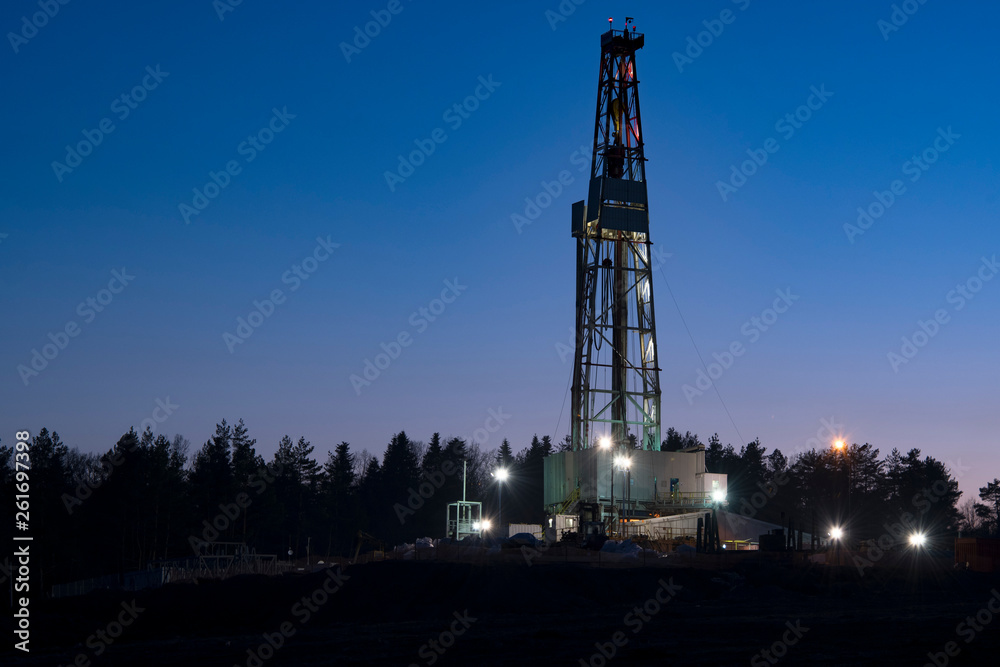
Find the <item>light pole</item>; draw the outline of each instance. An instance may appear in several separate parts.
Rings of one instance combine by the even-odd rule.
[[[503,468],[499,468],[495,471],[494,475],[497,480],[498,496],[498,530],[502,530],[503,523],[502,522],[502,484],[508,479],[509,473],[507,469]]]
[[[625,511],[628,511],[628,507],[630,507],[631,493],[631,485],[630,458],[626,456],[624,461],[625,467],[625,489],[624,494],[626,502],[625,503]],[[625,513],[623,510],[623,518]]]
[[[599,440],[599,447],[609,453],[609,464],[611,475],[610,504],[611,511],[609,514],[613,513],[614,506],[613,491],[613,485],[614,475],[612,460],[610,455],[610,451],[612,443],[609,437],[605,436]]]
[[[831,539],[835,542],[836,550],[835,549],[836,557],[837,566],[841,564],[840,552],[841,540],[843,536],[843,530],[838,527],[833,527],[830,532]]]
[[[849,449],[844,440],[838,439],[833,445],[835,449],[842,454],[847,464],[848,470],[847,486],[848,492],[847,525],[850,525],[851,521],[851,514],[852,474],[852,465],[849,453]]]
[[[615,464],[623,471],[623,482],[626,487],[622,494],[622,509],[619,515],[619,523],[621,523],[625,510],[625,498],[628,491],[628,482],[625,476],[629,473],[630,459],[627,455],[619,455],[614,460]]]

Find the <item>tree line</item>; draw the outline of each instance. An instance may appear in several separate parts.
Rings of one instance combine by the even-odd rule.
[[[534,439],[516,456],[507,439],[494,451],[456,437],[445,439],[437,432],[424,444],[401,431],[393,435],[380,458],[341,441],[319,462],[308,439],[282,437],[272,458],[265,461],[242,419],[231,425],[225,419],[216,425],[214,434],[192,454],[187,439],[129,429],[104,455],[83,453],[61,441],[59,434],[44,428],[31,438],[30,527],[36,546],[34,561],[49,584],[146,568],[155,562],[192,557],[215,542],[243,542],[260,553],[303,558],[308,548],[314,560],[353,554],[359,530],[375,536],[388,547],[423,536],[440,537],[445,533],[446,504],[465,498],[483,502],[485,516],[495,516],[498,497],[492,475],[499,461],[513,473],[503,493],[504,518],[541,524],[543,459],[553,450],[549,436]],[[0,445],[0,489],[6,499],[15,495],[14,448]],[[13,503],[3,503],[3,533],[9,536],[13,525]]]
[[[535,437],[516,454],[508,439],[490,451],[475,442],[433,434],[427,442],[411,439],[403,430],[393,435],[380,457],[339,442],[320,463],[309,440],[283,436],[269,461],[262,456],[242,419],[231,425],[225,419],[195,452],[183,437],[128,430],[104,455],[82,453],[62,442],[57,433],[43,428],[31,439],[30,529],[37,545],[33,559],[48,584],[142,569],[160,561],[190,557],[212,542],[244,542],[260,553],[303,558],[308,548],[314,559],[353,554],[359,530],[374,535],[388,547],[423,536],[444,536],[447,504],[465,497],[484,504],[484,514],[495,520],[502,493],[503,523],[544,523],[543,470],[545,456],[570,449],[569,437],[555,445],[549,436]],[[921,525],[938,534],[996,535],[1000,526],[1000,479],[979,490],[981,503],[971,499],[960,505],[957,482],[944,464],[914,448],[905,454],[894,450],[882,458],[872,444],[851,444],[842,450],[811,450],[789,457],[776,449],[768,453],[757,439],[737,449],[714,436],[703,446],[696,435],[669,429],[661,446],[665,450],[704,447],[708,471],[728,474],[728,510],[783,525],[790,518],[807,531],[814,517],[821,531],[850,518],[851,532],[860,537],[878,537],[885,522],[896,522],[904,511],[918,517]],[[4,498],[14,498],[13,447],[0,446],[0,486]],[[13,503],[3,503],[5,532],[9,537],[13,524]],[[509,470],[509,478],[500,485],[493,474],[499,466]]]
[[[908,513],[936,545],[949,547],[951,538],[957,535],[986,537],[1000,535],[1000,478],[979,489],[979,501],[971,497],[961,503],[956,475],[965,470],[951,471],[944,463],[913,448],[904,453],[895,448],[883,457],[873,444],[844,443],[842,448],[814,448],[788,457],[777,448],[770,452],[756,439],[736,449],[730,444],[723,446],[717,434],[704,446],[696,434],[682,434],[671,428],[661,449],[674,450],[705,446],[708,471],[728,474],[728,510],[742,515],[784,525],[791,518],[797,528],[808,532],[815,526],[817,534],[826,535],[832,527],[847,528],[855,540],[874,539],[885,533],[887,524],[896,524]]]

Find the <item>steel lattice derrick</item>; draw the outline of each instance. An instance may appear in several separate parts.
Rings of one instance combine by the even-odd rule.
[[[644,36],[628,30],[610,30],[601,37],[602,46],[589,199],[573,205],[573,236],[577,238],[576,346],[573,382],[573,448],[590,448],[598,438],[609,437],[619,447],[635,438],[643,449],[660,449],[660,394],[657,359],[645,168],[635,52],[644,45]]]

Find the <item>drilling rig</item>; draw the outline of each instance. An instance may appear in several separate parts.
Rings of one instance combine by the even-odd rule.
[[[571,205],[571,234],[576,244],[575,349],[572,380],[571,450],[545,458],[544,501],[552,517],[575,517],[566,524],[602,524],[610,534],[628,534],[628,522],[714,509],[725,495],[726,475],[707,473],[703,446],[680,452],[661,452],[661,399],[654,310],[646,164],[638,90],[637,52],[644,47],[644,36],[628,16],[624,30],[615,30],[609,18],[609,30],[602,35],[591,171],[587,199]]]
[[[610,30],[601,36],[601,54],[591,172],[588,199],[572,205],[572,235],[576,240],[576,340],[572,386],[572,444],[574,452],[594,446],[602,438],[608,438],[615,449],[635,442],[648,451],[660,449],[660,399],[654,314],[648,204],[643,137],[638,91],[636,52],[643,47],[645,37],[627,22],[624,30]]]

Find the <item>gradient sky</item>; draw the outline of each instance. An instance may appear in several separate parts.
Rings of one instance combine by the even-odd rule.
[[[501,409],[504,423],[484,444],[493,448],[505,436],[520,450],[534,434],[566,434],[571,357],[560,358],[573,322],[574,243],[569,234],[569,206],[587,194],[574,152],[591,150],[601,33],[631,14],[647,39],[638,59],[653,242],[666,259],[654,282],[665,430],[671,425],[738,445],[755,437],[788,453],[803,448],[831,418],[851,441],[922,451],[950,463],[966,495],[1000,474],[998,390],[1000,280],[989,282],[960,311],[947,295],[1000,250],[998,225],[996,29],[1000,8],[985,3],[928,1],[885,39],[877,23],[892,18],[891,2],[775,3],[753,1],[585,3],[556,23],[559,2],[410,2],[348,63],[341,46],[389,2],[281,4],[247,0],[221,18],[211,1],[67,4],[25,43],[2,45],[4,158],[0,164],[0,436],[9,445],[15,430],[48,427],[84,451],[106,451],[126,429],[152,417],[158,399],[178,406],[157,430],[203,444],[218,420],[244,418],[262,453],[270,457],[283,433],[311,440],[320,459],[341,440],[378,454],[398,429],[425,441],[433,432],[470,437]],[[717,390],[686,400],[682,387],[695,382],[697,369],[736,340],[747,349],[717,381]],[[188,225],[177,208],[233,159],[242,170]],[[773,136],[780,149],[725,202],[716,184]],[[116,126],[61,183],[51,166],[106,117]],[[223,337],[277,288],[286,300],[231,354]],[[907,188],[874,224],[850,242],[843,228],[898,178]],[[359,396],[349,379],[403,332],[413,341]],[[447,138],[392,192],[383,175],[439,127]],[[894,370],[886,357],[942,308],[949,319],[909,362]],[[565,169],[574,181],[519,234],[511,218]],[[17,370],[71,321],[80,331],[26,386]],[[742,328],[787,287],[800,299],[753,343]],[[949,127],[960,137],[913,183],[903,165]],[[318,236],[340,245],[295,292],[282,276],[316,249]],[[270,122],[275,107],[296,116],[250,163],[238,147]],[[812,85],[834,93],[789,139],[774,124],[809,99]],[[733,21],[680,72],[674,57],[727,8]],[[158,66],[168,74],[124,120],[112,103]],[[500,84],[456,129],[444,112],[476,91],[480,76]],[[410,318],[455,280],[467,287],[426,329]],[[85,307],[123,266],[135,278],[88,322]],[[3,33],[19,31],[36,2],[6,2],[0,20]]]

